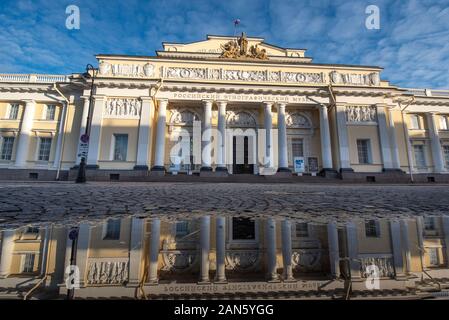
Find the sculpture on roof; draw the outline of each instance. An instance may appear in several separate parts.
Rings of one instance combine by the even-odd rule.
[[[221,47],[222,51],[221,58],[236,59],[242,59],[249,58],[263,60],[268,60],[268,56],[265,49],[261,49],[256,45],[251,46],[248,51],[248,40],[246,34],[242,33],[241,37],[236,40],[231,40],[223,45]]]

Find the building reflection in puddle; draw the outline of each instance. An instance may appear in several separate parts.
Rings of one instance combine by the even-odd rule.
[[[111,219],[99,224],[81,223],[75,230],[62,226],[30,227],[1,231],[0,276],[0,298],[41,299],[64,298],[132,298],[145,299],[202,298],[280,298],[284,299],[319,298],[343,299],[348,298],[418,298],[444,296],[449,285],[449,217],[418,217],[413,219],[357,221],[342,223],[311,223],[287,219],[227,217],[210,215],[188,220],[173,221],[135,218]]]

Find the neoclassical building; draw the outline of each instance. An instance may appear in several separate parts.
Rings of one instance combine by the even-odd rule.
[[[400,88],[381,78],[381,67],[314,63],[304,49],[288,49],[269,44],[261,37],[207,36],[206,40],[187,44],[163,42],[163,49],[154,56],[98,55],[98,70],[66,76],[50,75],[0,74],[0,179],[73,180],[82,157],[86,159],[88,180],[145,180],[170,174],[184,174],[226,177],[242,174],[299,178],[294,173],[362,181],[396,181],[449,182],[449,91],[440,90]]]

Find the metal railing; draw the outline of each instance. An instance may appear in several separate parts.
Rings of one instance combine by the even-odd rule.
[[[24,295],[23,300],[27,300],[36,290],[37,289],[46,281],[47,277],[47,275],[44,276],[44,277],[40,279],[38,283],[34,286]]]

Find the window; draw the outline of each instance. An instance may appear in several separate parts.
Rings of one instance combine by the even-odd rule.
[[[369,140],[364,139],[362,140],[357,140],[357,146],[359,163],[362,164],[367,164],[371,163],[370,154]]]
[[[127,155],[128,135],[126,134],[114,134],[114,149],[113,160],[116,161],[126,161]]]
[[[414,145],[413,147],[415,159],[415,163],[416,167],[420,168],[424,168],[426,167],[425,152],[424,145]]]
[[[295,233],[297,238],[306,237],[310,236],[309,235],[308,227],[308,223],[296,223],[295,228]]]
[[[427,248],[426,251],[428,252],[429,256],[429,260],[430,266],[439,266],[439,259],[438,248],[434,247],[430,247],[432,248]]]
[[[52,138],[40,138],[39,150],[38,159],[40,161],[49,161],[50,153],[51,148]]]
[[[187,236],[189,233],[189,229],[188,222],[186,221],[178,221],[180,222],[176,222],[176,238],[181,238]]]
[[[46,108],[45,120],[55,120],[56,106],[54,105],[47,105]]]
[[[424,229],[428,231],[434,231],[435,229],[435,221],[433,217],[424,217]]]
[[[380,228],[377,220],[370,220],[365,222],[365,233],[366,237],[379,237],[380,235]]]
[[[28,234],[38,234],[39,232],[39,228],[37,227],[27,227],[26,231],[24,231]]]
[[[255,240],[255,223],[254,221],[247,218],[233,218],[232,221],[232,239],[235,240]]]
[[[8,118],[11,120],[15,120],[18,119],[19,105],[20,104],[11,104],[9,110],[9,114]]]
[[[119,240],[120,238],[120,233],[121,223],[120,219],[109,219],[106,223],[106,228],[105,233],[103,239],[106,240]]]
[[[449,116],[445,115],[441,115],[440,118],[440,130],[448,130],[449,128]]]
[[[420,116],[415,114],[411,114],[413,115],[410,115],[410,119],[411,129],[415,129],[416,130],[421,129],[421,125]]]
[[[292,153],[293,159],[296,157],[303,157],[304,155],[303,145],[303,141],[304,140],[295,138],[293,139],[292,140]]]
[[[443,145],[443,153],[445,161],[445,164],[446,168],[449,168],[449,145],[445,145],[444,147]]]
[[[13,147],[14,143],[14,137],[3,137],[2,141],[0,157],[0,160],[11,160]]]
[[[34,271],[34,267],[35,255],[36,254],[28,253],[24,255],[24,261],[22,271],[24,273],[31,273]]]

